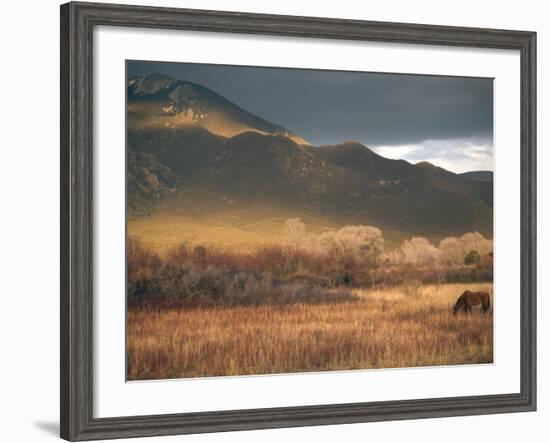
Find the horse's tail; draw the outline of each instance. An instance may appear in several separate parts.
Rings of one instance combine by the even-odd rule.
[[[458,310],[463,306],[464,302],[463,298],[461,297],[460,297],[455,304],[453,308],[453,312],[455,315]]]
[[[488,311],[490,308],[490,296],[487,292],[486,294],[485,301],[483,305],[485,311]]]

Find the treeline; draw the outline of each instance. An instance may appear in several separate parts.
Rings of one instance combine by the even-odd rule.
[[[492,242],[478,233],[470,233],[458,238],[446,238],[437,247],[425,239],[418,237],[407,240],[396,250],[390,253],[384,252],[384,241],[380,229],[368,226],[351,226],[317,235],[308,235],[299,219],[287,220],[285,231],[287,239],[286,244],[262,247],[251,253],[240,253],[189,243],[183,243],[162,256],[146,248],[138,239],[130,238],[128,242],[128,301],[133,304],[150,303],[167,305],[202,306],[208,305],[227,306],[244,305],[339,302],[356,300],[351,289],[401,285],[408,282],[431,283],[481,282],[493,281]]]
[[[328,231],[319,235],[307,234],[305,224],[301,222],[299,217],[285,221],[285,233],[287,246],[292,250],[305,252],[316,255],[327,255],[339,260],[346,260],[356,258],[367,259],[371,268],[384,263],[394,265],[411,265],[416,267],[433,266],[473,265],[488,261],[485,265],[492,265],[492,258],[493,242],[478,232],[467,233],[460,237],[447,237],[435,245],[425,238],[421,237],[415,237],[406,240],[394,251],[386,253],[384,249],[384,238],[380,229],[370,226],[347,226],[338,230]]]

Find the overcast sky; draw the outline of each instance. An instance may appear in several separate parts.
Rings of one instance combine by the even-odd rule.
[[[179,63],[128,62],[128,77],[158,72],[177,79],[199,83],[213,90],[248,111],[300,135],[315,145],[339,143],[350,140],[359,141],[382,155],[392,158],[402,158],[412,162],[427,161],[456,172],[493,169],[493,79],[369,73],[358,72],[271,68]]]

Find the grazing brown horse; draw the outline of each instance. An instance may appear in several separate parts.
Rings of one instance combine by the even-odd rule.
[[[459,297],[456,303],[453,308],[453,314],[455,314],[462,309],[466,313],[472,313],[472,306],[481,305],[484,313],[487,313],[490,307],[490,295],[486,292],[472,292],[467,290]]]

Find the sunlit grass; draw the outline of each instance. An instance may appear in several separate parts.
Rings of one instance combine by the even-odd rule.
[[[128,378],[132,380],[231,375],[286,373],[309,371],[342,370],[485,363],[493,362],[492,309],[486,316],[475,310],[474,314],[453,316],[451,309],[458,296],[466,289],[490,291],[492,298],[492,283],[473,283],[466,284],[427,285],[409,284],[400,287],[371,290],[356,290],[360,301],[331,304],[243,307],[222,308],[218,307],[162,310],[131,308],[128,313]]]

